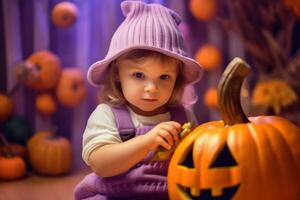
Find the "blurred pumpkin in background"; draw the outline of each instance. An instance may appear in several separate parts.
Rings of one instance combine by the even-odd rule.
[[[16,143],[20,144],[25,145],[28,139],[29,139],[33,132],[32,130],[33,130],[28,120],[22,117],[18,116],[13,116],[11,117],[3,123],[1,123],[0,129],[1,129],[8,141],[8,142],[12,143]]]
[[[48,175],[58,175],[66,173],[70,171],[72,166],[72,150],[71,143],[65,138],[61,136],[57,136],[53,131],[43,131],[35,134],[31,137],[27,144],[28,149],[29,153],[29,159],[32,166],[35,171],[41,174]]]
[[[10,117],[12,115],[13,111],[13,103],[12,99],[8,96],[0,93],[0,122],[3,121],[4,121]]]
[[[215,109],[218,108],[218,101],[217,88],[215,87],[210,87],[205,91],[204,98],[204,104],[209,108]]]
[[[61,78],[57,86],[56,91],[56,95],[59,102],[63,105],[67,107],[72,108],[77,106],[81,103],[83,102],[86,97],[87,93],[87,89],[84,80],[84,78],[80,70],[73,68],[68,68],[70,69],[65,68],[62,73]]]
[[[300,186],[300,128],[283,118],[274,116],[260,116],[247,118],[242,109],[240,102],[240,94],[242,83],[244,79],[250,71],[250,67],[240,59],[236,58],[228,65],[223,74],[218,87],[219,99],[219,107],[223,120],[208,122],[197,127],[193,130],[181,141],[176,149],[170,162],[167,176],[169,197],[172,200],[215,199],[250,200],[257,199],[281,199],[298,200],[300,195],[299,184]]]
[[[286,81],[277,79],[272,79],[258,82],[253,91],[252,101],[253,105],[259,106],[263,106],[267,108],[271,107],[276,114],[280,113],[282,107],[285,107],[295,102],[296,102],[297,98],[298,98],[296,93],[293,89]]]
[[[43,115],[46,116],[50,116],[57,110],[57,106],[55,101],[53,97],[50,93],[41,93],[36,96],[35,102],[35,106],[38,112]]]
[[[70,2],[63,2],[56,4],[52,10],[51,17],[53,23],[58,27],[60,27],[65,28],[70,26],[73,25],[77,18],[78,12],[76,5]]]
[[[21,157],[11,156],[0,156],[0,180],[14,180],[23,177],[26,173],[26,165],[24,161]]]
[[[216,14],[217,8],[217,0],[190,0],[189,7],[190,10],[193,16],[199,20],[206,21],[208,21],[214,18]]]
[[[212,71],[220,67],[222,63],[222,55],[220,51],[216,46],[208,44],[206,44],[199,48],[195,55],[195,58],[198,63],[201,64],[206,71]]]
[[[6,139],[5,136],[0,133],[0,140],[3,145],[4,145],[0,150],[0,180],[5,180],[5,181],[18,179],[22,177],[26,174],[26,166],[25,162],[22,157],[19,156],[15,156],[13,149],[12,151],[12,146],[9,146],[9,144]]]
[[[30,67],[35,69],[37,72],[37,77],[33,79],[27,79],[25,83],[28,86],[33,89],[38,90],[46,90],[53,89],[56,85],[57,84],[59,79],[60,79],[61,68],[60,59],[54,54],[49,51],[45,50],[41,50],[34,53],[26,60],[27,63],[31,63],[34,67]]]

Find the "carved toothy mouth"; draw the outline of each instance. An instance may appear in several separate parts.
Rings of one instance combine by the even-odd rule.
[[[191,194],[191,189],[189,188],[187,188],[177,184],[178,188],[179,189],[180,189],[182,193],[186,193],[184,194],[190,198],[188,199],[195,200],[228,200],[232,199],[232,198],[239,188],[240,184],[230,187],[226,187],[221,190],[222,191],[216,190],[218,191],[211,189],[202,189],[199,196],[195,196]]]

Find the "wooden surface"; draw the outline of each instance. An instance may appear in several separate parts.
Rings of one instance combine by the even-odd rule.
[[[84,178],[84,176],[90,172],[88,169],[83,169],[76,172],[67,175],[56,177],[51,177],[39,176],[35,174],[30,174],[26,177],[22,179],[14,181],[6,182],[0,181],[0,200],[42,200],[40,199],[47,200],[70,200],[74,199],[73,194],[74,187]]]

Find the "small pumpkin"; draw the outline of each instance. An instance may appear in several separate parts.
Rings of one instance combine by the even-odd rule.
[[[213,19],[216,14],[217,8],[217,0],[191,0],[189,4],[189,8],[193,16],[199,20],[206,21]]]
[[[0,180],[5,180],[5,181],[18,179],[22,177],[26,174],[26,165],[24,161],[21,157],[18,156],[14,156],[13,152],[11,152],[9,148],[1,155],[0,153]],[[9,144],[0,132],[0,139],[4,142],[5,146]]]
[[[3,180],[13,180],[18,179],[22,177],[26,174],[26,165],[24,161],[21,157],[8,157],[0,156],[0,179]]]
[[[243,80],[250,71],[250,67],[240,59],[236,58],[229,65],[226,69],[219,83],[218,89],[219,101],[219,107],[223,120],[208,122],[197,127],[180,142],[170,162],[168,173],[168,189],[170,200],[215,199],[249,200],[258,199],[286,199],[295,200],[299,199],[300,193],[299,187],[300,183],[300,128],[283,118],[275,116],[268,116],[246,117],[241,107],[240,100],[240,92]]]
[[[43,94],[39,94],[36,96],[35,105],[36,108],[39,113],[45,116],[50,116],[57,110],[57,106],[55,101],[52,95],[48,93],[41,93]]]
[[[0,94],[0,122],[3,121],[4,121],[10,117],[12,115],[13,111],[13,103],[12,99],[8,96],[3,94]]]
[[[72,150],[70,142],[65,138],[61,136],[57,136],[53,131],[42,131],[44,132],[39,132],[33,135],[29,141],[27,145],[29,153],[29,157],[30,163],[35,171],[41,174],[48,175],[58,175],[63,174],[69,172],[72,166]]]
[[[204,104],[209,108],[215,109],[218,108],[218,101],[217,88],[215,87],[209,87],[206,91],[204,95]]]
[[[11,117],[3,123],[1,123],[1,129],[7,139],[10,143],[16,143],[20,144],[25,145],[27,141],[33,133],[31,125],[28,120],[22,117],[18,116],[13,116]]]
[[[216,69],[221,66],[222,62],[222,55],[219,49],[215,46],[210,44],[206,44],[199,48],[197,52],[196,53],[195,58],[203,67],[206,71],[212,71]]]
[[[61,78],[57,86],[56,91],[56,95],[59,102],[63,105],[67,107],[72,108],[77,106],[86,98],[87,92],[86,86],[84,80],[84,78],[80,70],[73,68],[65,68],[62,73]]]
[[[78,10],[74,3],[68,2],[62,2],[57,4],[56,4],[52,11],[51,16],[52,21],[56,26],[64,28],[68,27],[72,25],[73,25],[77,18],[78,12]]]
[[[57,84],[60,77],[61,69],[60,59],[54,54],[52,52],[45,50],[41,50],[32,54],[26,61],[27,63],[31,63],[31,65],[34,65],[35,70],[38,74],[32,79],[26,79],[26,80],[25,84],[29,87],[36,90],[46,90],[53,89],[56,85]]]

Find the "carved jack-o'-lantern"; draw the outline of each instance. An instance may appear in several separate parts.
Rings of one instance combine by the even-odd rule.
[[[195,129],[181,141],[175,151],[170,163],[168,173],[168,186],[169,196],[171,200],[212,199],[241,200],[266,199],[299,199],[300,193],[299,187],[300,183],[300,129],[282,117],[270,116],[246,117],[240,105],[240,91],[243,80],[250,70],[246,64],[239,59],[234,59],[225,71],[219,84],[218,90],[219,98],[219,107],[224,121],[209,122],[199,126]]]
[[[63,70],[61,78],[56,89],[57,100],[64,105],[64,106],[72,108],[80,104],[85,98],[87,94],[87,90],[84,82],[84,78],[81,72],[77,69],[71,68],[73,69],[65,69]]]

